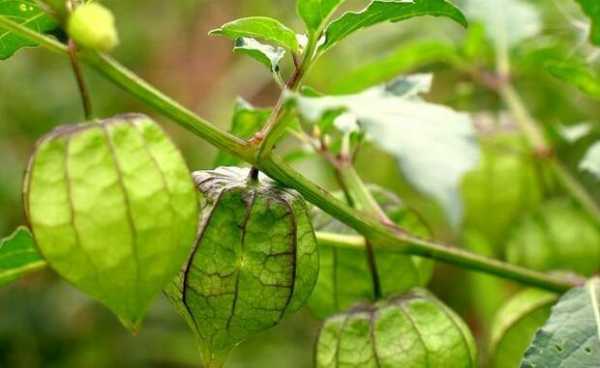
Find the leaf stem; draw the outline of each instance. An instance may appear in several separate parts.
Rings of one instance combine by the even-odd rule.
[[[571,195],[596,221],[600,221],[600,206],[583,185],[578,181],[558,158],[553,154],[553,149],[548,143],[537,121],[531,115],[521,97],[510,83],[505,83],[498,89],[501,96],[514,116],[521,129],[530,142],[538,156],[547,159],[553,171],[563,186]]]
[[[257,163],[255,145],[249,144],[230,134],[220,130],[167,96],[109,57],[95,53],[82,53],[80,60],[90,65],[109,80],[199,137],[207,141],[218,148],[236,156],[257,167],[271,177],[286,185],[299,191],[306,199],[334,217],[356,230],[370,240],[375,247],[381,247],[388,250],[431,258],[465,268],[490,274],[547,290],[562,292],[579,285],[578,281],[540,273],[437,243],[420,239],[383,224],[370,216],[351,208],[289,166],[278,156],[269,153]],[[20,25],[4,16],[0,16],[0,26],[55,52],[67,54],[67,47],[62,43]]]
[[[70,61],[77,84],[79,92],[81,97],[85,119],[91,121],[93,113],[90,93],[85,80],[81,66],[78,59],[77,48],[75,42],[71,39],[69,39],[68,48],[69,52],[68,52]]]

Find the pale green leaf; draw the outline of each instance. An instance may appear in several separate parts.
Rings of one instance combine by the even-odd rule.
[[[588,172],[594,175],[598,179],[600,180],[600,142],[597,142],[591,146],[588,150],[583,159],[579,165],[580,170]]]
[[[600,3],[596,0],[576,0],[581,7],[584,12],[591,20],[592,25],[591,26],[590,36],[592,43],[600,46]]]
[[[533,341],[527,350],[520,368],[593,368],[598,367],[600,360],[600,279],[595,278],[587,282],[585,286],[573,289],[566,293],[553,308],[549,319],[543,327],[537,332]]]
[[[546,321],[550,315],[551,308],[557,301],[558,295],[538,289],[526,289],[513,296],[498,312],[493,321],[491,337],[491,368],[511,368],[518,367],[523,355],[531,342],[536,332]]]
[[[542,23],[541,18],[537,10],[534,5],[524,0],[465,0],[465,11],[469,17],[479,21],[484,24],[489,38],[493,40],[498,47],[507,49],[530,37],[537,35],[541,31]]]
[[[345,0],[298,0],[297,5],[298,13],[305,23],[310,32],[314,32],[320,29],[323,25],[323,24]]]
[[[366,8],[358,12],[347,12],[328,26],[325,32],[325,40],[320,46],[320,50],[324,51],[330,48],[343,39],[353,33],[361,29],[385,22],[397,22],[415,17],[424,16],[440,16],[447,17],[466,27],[468,22],[461,11],[449,2],[445,0],[397,0],[393,1],[381,0],[373,0]]]
[[[240,97],[236,102],[234,109],[230,130],[230,133],[242,139],[246,139],[250,138],[264,126],[272,110],[268,109],[259,109],[254,107]],[[230,154],[220,150],[214,164],[215,167],[224,166],[233,166],[241,164],[242,160]]]
[[[0,16],[4,16],[24,26],[41,33],[45,33],[54,30],[57,26],[57,22],[48,15],[32,0],[0,0]],[[0,28],[0,60],[6,59],[12,56],[18,50],[25,47],[35,47],[36,43],[23,38],[12,32]]]
[[[456,61],[457,57],[457,52],[456,47],[449,43],[433,41],[409,41],[393,51],[387,56],[358,68],[344,75],[335,82],[332,86],[336,94],[340,94],[355,93],[378,84],[387,82],[406,72],[411,72],[423,66],[435,63],[452,63]]]
[[[3,286],[11,282],[32,272],[36,271],[45,267],[46,263],[37,250],[32,236],[29,230],[24,227],[20,227],[10,236],[0,241],[0,286]]]
[[[252,38],[247,38],[243,37],[236,40],[235,43],[234,52],[244,54],[256,60],[266,66],[271,72],[276,73],[279,71],[279,65],[285,54],[285,49],[278,47],[274,47],[269,45],[263,44]]]
[[[480,156],[478,140],[470,118],[467,114],[457,112],[447,107],[430,103],[419,98],[417,94],[426,90],[432,76],[418,75],[406,78],[401,78],[385,86],[375,87],[355,95],[317,97],[297,96],[299,112],[309,121],[316,122],[328,111],[344,109],[356,119],[360,127],[380,146],[395,157],[401,169],[412,184],[424,192],[436,198],[446,211],[452,223],[458,224],[462,216],[462,203],[459,193],[459,186],[464,174],[477,165]]]
[[[252,38],[265,41],[295,53],[299,51],[299,45],[296,33],[276,19],[265,17],[259,17],[257,16],[238,19],[234,21],[225,24],[219,28],[211,31],[209,35],[221,35],[236,40],[243,37],[248,38]]]
[[[554,76],[569,84],[574,86],[587,95],[595,99],[600,100],[600,77],[593,71],[591,67],[575,62],[553,62],[546,65],[547,70]]]

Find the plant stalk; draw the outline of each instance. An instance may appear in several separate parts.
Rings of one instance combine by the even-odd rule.
[[[420,239],[383,224],[370,216],[354,210],[319,186],[313,183],[289,166],[279,157],[270,153],[257,162],[256,157],[256,147],[228,133],[223,132],[167,96],[109,57],[95,53],[82,53],[80,60],[95,68],[99,73],[123,89],[199,137],[207,141],[218,148],[236,156],[257,167],[268,175],[286,185],[297,190],[310,202],[316,205],[329,214],[361,233],[372,242],[374,246],[401,253],[421,256],[456,265],[468,269],[486,273],[551,291],[563,292],[580,284],[579,280],[573,280],[540,273],[437,243]],[[67,47],[62,43],[27,28],[11,20],[4,16],[0,16],[0,27],[16,33],[52,51],[64,54],[68,53]]]
[[[91,98],[80,63],[79,62],[78,57],[77,46],[73,40],[69,39],[68,48],[69,52],[68,52],[70,61],[77,84],[79,92],[81,97],[85,119],[87,120],[91,120],[93,115],[93,111],[92,107]]]

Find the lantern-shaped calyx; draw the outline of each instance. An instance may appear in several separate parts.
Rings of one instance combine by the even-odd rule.
[[[319,337],[316,354],[316,368],[346,367],[351,368],[403,367],[428,368],[466,368],[477,367],[476,353],[474,339],[465,324],[456,314],[425,290],[415,289],[407,294],[383,300],[375,304],[360,305],[346,312],[332,317],[325,322]]]
[[[212,367],[221,365],[228,352],[243,340],[253,334],[276,325],[282,318],[303,306],[311,293],[317,279],[319,263],[315,236],[303,198],[295,191],[283,188],[267,178],[254,178],[247,169],[233,168],[221,168],[211,171],[194,173],[194,178],[203,198],[199,233],[188,263],[180,275],[166,292],[199,337],[203,351],[205,365]]]
[[[190,173],[180,153],[160,128],[145,115],[120,115],[112,119],[59,128],[41,139],[31,160],[24,188],[25,207],[37,245],[51,267],[72,284],[104,303],[118,315],[126,326],[132,329],[137,328],[150,302],[175,276],[186,258],[193,243],[197,225],[198,211],[197,196]]]

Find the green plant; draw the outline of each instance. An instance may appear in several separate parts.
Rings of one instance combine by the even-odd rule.
[[[407,183],[444,211],[450,229],[457,231],[463,221],[462,191],[466,194],[466,228],[492,238],[491,254],[504,245],[512,222],[557,190],[577,203],[573,221],[586,221],[588,232],[597,235],[600,207],[593,193],[555,152],[553,137],[533,116],[515,86],[512,61],[518,44],[540,32],[540,18],[534,7],[519,0],[501,1],[465,0],[464,12],[447,0],[371,1],[362,10],[340,14],[344,0],[297,0],[297,9],[306,27],[304,36],[272,17],[247,17],[227,23],[210,33],[234,39],[236,52],[249,56],[267,67],[282,90],[273,109],[257,109],[240,101],[236,107],[231,133],[225,133],[147,83],[103,52],[112,48],[118,39],[106,9],[76,1],[0,1],[0,59],[11,57],[19,48],[37,45],[70,57],[83,102],[87,123],[61,128],[40,141],[25,182],[26,213],[39,255],[34,254],[32,238],[23,229],[0,246],[0,276],[4,283],[47,265],[75,286],[110,307],[130,329],[138,329],[147,306],[161,289],[166,291],[201,340],[204,364],[209,367],[223,367],[229,351],[243,340],[279,322],[286,315],[301,308],[308,299],[319,275],[315,239],[325,251],[321,261],[322,275],[338,275],[337,260],[344,258],[365,290],[344,292],[337,281],[331,282],[332,291],[316,289],[312,305],[327,303],[343,294],[348,300],[317,312],[326,319],[316,352],[317,366],[446,366],[467,367],[477,366],[474,342],[465,324],[448,307],[427,292],[412,287],[425,285],[430,277],[430,259],[557,293],[569,292],[563,296],[527,350],[520,366],[582,366],[599,360],[600,344],[592,337],[598,333],[600,307],[598,280],[553,273],[543,273],[438,242],[421,215],[407,210],[394,197],[383,198],[360,176],[355,163],[366,146],[374,146],[393,158]],[[327,96],[305,85],[306,78],[320,58],[353,33],[381,23],[398,22],[421,16],[443,17],[455,23],[452,27],[468,26],[467,17],[481,24],[472,30],[465,45],[443,47],[444,52],[417,59],[416,64],[437,61],[451,66],[494,94],[507,107],[525,144],[508,145],[509,156],[499,158],[486,151],[481,165],[480,138],[470,115],[427,100],[422,96],[432,90],[432,74],[416,74],[389,78],[407,66],[387,62],[385,72],[371,74],[352,94]],[[94,119],[89,91],[80,64],[89,65],[119,87],[219,149],[218,165],[251,165],[250,169],[219,169],[194,175],[201,194],[198,200],[190,174],[173,144],[148,117],[125,115],[106,120]],[[311,181],[290,165],[290,156],[280,155],[281,144],[293,137],[311,150],[302,154],[327,162],[341,192],[338,196]],[[580,65],[574,70],[553,66],[548,71],[595,97],[595,75]],[[313,232],[304,199],[346,227],[326,227]],[[581,266],[579,254],[572,263],[558,257],[546,269],[568,268],[588,276],[598,272],[597,261]],[[598,148],[590,149],[579,166],[596,180],[600,176]],[[592,21],[591,40],[597,43],[598,14],[592,0],[578,0]],[[575,304],[581,317],[570,321],[564,307]],[[199,235],[193,247],[197,204],[201,207]],[[413,280],[406,280],[398,265],[413,270]],[[479,202],[477,188],[495,188]],[[486,176],[487,171],[498,172],[507,184]],[[486,211],[504,212],[486,222]],[[439,359],[441,353],[447,354],[438,362],[427,361],[428,353]],[[587,339],[573,355],[573,342]],[[560,229],[540,236],[556,239]],[[555,333],[562,322],[574,327]],[[492,41],[493,51],[483,46],[486,38]],[[411,55],[406,48],[392,57]],[[533,158],[540,171],[527,165]],[[541,319],[526,328],[540,328]],[[514,192],[503,191],[515,181]],[[92,18],[80,14],[92,8]],[[388,208],[389,199],[400,209]],[[259,171],[272,178],[262,180]],[[403,343],[415,345],[405,350]]]

